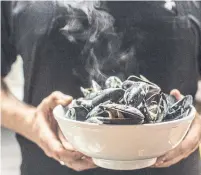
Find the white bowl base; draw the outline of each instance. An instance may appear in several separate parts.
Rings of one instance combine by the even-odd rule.
[[[145,159],[141,160],[125,161],[108,160],[100,159],[93,158],[93,162],[98,166],[103,168],[117,170],[132,170],[145,168],[151,166],[155,163],[157,158]]]

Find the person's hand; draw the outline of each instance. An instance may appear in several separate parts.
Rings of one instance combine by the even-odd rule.
[[[93,163],[91,159],[85,156],[81,153],[73,149],[73,148],[67,141],[64,137],[59,129],[56,121],[53,116],[52,112],[54,107],[58,106],[56,105],[61,105],[65,106],[71,103],[72,99],[72,97],[62,94],[64,93],[58,92],[53,92],[53,93],[44,99],[36,109],[34,113],[32,128],[32,140],[44,151],[46,155],[58,161],[62,164],[67,166],[77,171],[80,171],[93,168],[96,167]]]
[[[198,148],[201,140],[201,116],[198,115],[200,114],[196,114],[195,118],[192,123],[190,129],[187,134],[183,141],[175,148],[171,150],[164,155],[158,158],[154,166],[152,167],[156,167],[160,168],[164,167],[168,167],[177,163],[182,160],[186,158]],[[184,98],[183,97],[178,90],[172,90],[171,93],[173,95],[178,99]]]

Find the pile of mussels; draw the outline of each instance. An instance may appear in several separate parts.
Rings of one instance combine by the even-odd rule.
[[[72,101],[72,103],[67,107],[65,107],[65,116],[66,118],[75,120],[101,124],[136,124],[151,123],[155,123],[179,119],[187,116],[190,110],[193,100],[192,96],[188,95],[181,100],[177,100],[174,96],[166,94],[162,92],[160,87],[146,79],[145,77],[141,76],[140,77],[132,76],[128,77],[123,83],[118,77],[112,76],[107,79],[105,83],[105,87],[101,87],[98,83],[92,80],[92,87],[87,89],[81,87],[81,90],[84,96],[84,97]]]

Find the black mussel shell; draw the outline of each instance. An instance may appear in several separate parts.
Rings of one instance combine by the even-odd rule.
[[[108,78],[105,82],[106,89],[107,88],[121,88],[122,84],[122,82],[119,78],[115,76],[112,76]]]
[[[156,123],[166,121],[176,120],[181,118],[186,117],[191,109],[190,107],[193,103],[193,99],[191,95],[187,95],[183,99],[177,100],[173,95],[164,94],[161,90],[161,88],[144,77],[130,76],[127,80],[123,82],[117,77],[111,76],[106,80],[104,89],[96,82],[92,80],[92,87],[85,89],[81,87],[84,97],[73,101],[68,107],[64,107],[64,111],[66,112],[65,117],[71,119],[80,121],[84,121],[92,123],[103,124],[112,124],[121,125],[149,123]]]
[[[155,87],[156,88],[160,89],[160,87],[155,84],[152,82],[151,82],[148,80],[144,78],[140,78],[136,76],[132,75],[128,77],[127,80],[129,80],[137,82],[143,82],[151,85]]]
[[[153,122],[147,107],[144,105],[143,104],[140,108],[140,110],[144,116],[145,118],[144,119],[145,123],[152,123]]]
[[[145,118],[145,122],[148,123],[157,123],[163,121],[163,120],[166,115],[168,109],[165,95],[162,93],[160,94],[156,94],[151,96],[147,101],[143,100],[142,104],[139,109],[144,114]],[[154,117],[150,114],[152,114],[151,111],[156,111],[153,113],[157,115]],[[158,108],[153,108],[154,106]]]
[[[123,82],[122,85],[122,89],[126,90],[130,88],[131,86],[135,84],[135,82],[133,81],[127,80]]]
[[[93,100],[89,100],[81,99],[76,101],[77,106],[80,106],[86,108],[87,110],[91,110],[93,108],[92,101]]]
[[[77,107],[73,107],[68,109],[67,114],[66,112],[65,117],[71,119],[79,121],[85,121],[86,119],[87,113],[88,115],[88,110],[86,108],[79,106]]]
[[[175,96],[171,95],[169,95],[165,94],[166,99],[168,107],[172,106],[174,104],[178,101]]]
[[[160,95],[161,94],[161,90],[156,87],[149,85],[147,85],[147,90],[148,88],[146,95],[145,99],[146,99],[147,102],[148,100],[149,99],[156,95]]]
[[[109,100],[112,102],[117,103],[123,96],[125,91],[123,89],[119,88],[111,88],[103,90],[101,94],[92,99],[92,105],[95,106],[96,106],[106,101],[110,101]]]
[[[85,97],[86,100],[91,100],[96,97],[102,93],[102,91],[98,91],[96,92],[92,92],[86,96]]]
[[[188,95],[186,96],[180,100],[175,103],[171,106],[169,108],[170,111],[175,110],[179,109],[177,108],[182,108],[186,109],[187,108],[191,105],[193,104],[193,99],[191,95]]]
[[[163,121],[168,121],[177,120],[188,116],[190,109],[191,108],[185,110],[184,109],[182,113],[181,110],[175,111],[175,112],[171,114],[167,114]]]
[[[186,110],[187,112],[190,108],[190,107],[193,103],[193,99],[191,95],[188,95],[186,96],[182,99],[178,101],[172,105],[168,107],[167,115],[166,115],[164,120],[175,120],[186,116],[185,113],[186,115]]]
[[[88,114],[86,118],[88,119],[89,118],[96,117],[97,116],[108,117],[108,115],[106,111],[105,111],[101,108],[99,107],[101,106],[97,106],[93,108]]]
[[[163,121],[166,115],[168,110],[168,106],[165,98],[163,97],[165,96],[161,96],[161,101],[159,103],[160,110],[158,115],[157,118],[156,122],[158,123]]]
[[[144,118],[145,118],[143,114],[142,115],[141,111],[136,108],[129,106],[122,105],[118,104],[109,104],[101,106],[104,107],[102,108],[109,111],[112,110],[116,111],[115,110],[121,113],[124,117],[124,119],[131,119],[135,120],[136,123],[142,123],[144,122]]]
[[[144,83],[137,83],[136,85],[136,83],[133,85],[128,89],[126,91],[124,95],[124,100],[127,105],[130,105],[134,107],[139,107],[137,106],[141,104],[143,99],[145,98],[147,91],[147,85]]]

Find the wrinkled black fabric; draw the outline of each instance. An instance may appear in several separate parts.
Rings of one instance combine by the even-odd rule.
[[[115,26],[118,32],[123,32],[125,35],[122,41],[125,48],[132,44],[135,46],[135,58],[130,63],[127,69],[126,75],[139,73],[143,75],[160,86],[165,92],[169,92],[172,88],[178,88],[184,94],[188,94],[195,95],[197,87],[197,80],[201,66],[201,37],[200,31],[201,19],[201,7],[200,2],[176,2],[176,8],[170,11],[164,8],[164,2],[125,2],[108,2],[107,6],[110,12],[115,17]],[[24,65],[25,84],[24,91],[24,101],[32,105],[37,106],[43,98],[49,95],[52,91],[59,90],[76,98],[80,96],[80,86],[88,86],[89,75],[84,68],[85,66],[83,61],[80,57],[80,53],[83,48],[83,43],[71,44],[59,30],[66,25],[65,16],[66,10],[57,6],[54,2],[23,2],[14,2],[11,7],[11,2],[2,2],[2,18],[1,22],[2,26],[2,76],[6,75],[9,71],[11,65],[15,59],[15,54],[19,54],[23,57]],[[51,175],[74,175],[78,174],[89,175],[147,175],[200,175],[200,159],[198,150],[186,159],[171,167],[159,169],[152,169],[148,168],[134,171],[116,171],[101,169],[90,170],[78,173],[60,164],[52,159],[47,157],[44,153],[38,146],[19,135],[17,135],[22,154],[21,175],[42,175],[46,174]],[[109,76],[119,72],[111,72],[113,64],[108,64],[104,73]],[[115,68],[120,71],[119,67]]]
[[[3,76],[4,77],[10,70],[12,63],[15,61],[16,57],[16,48],[14,44],[14,39],[12,33],[13,33],[12,28],[12,21],[11,8],[11,4],[9,3],[2,3],[1,10],[1,64],[2,62],[1,71],[1,76]]]

